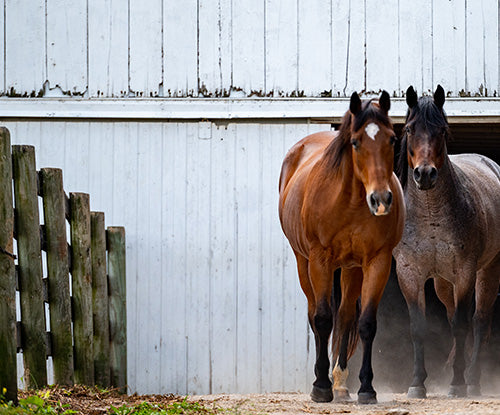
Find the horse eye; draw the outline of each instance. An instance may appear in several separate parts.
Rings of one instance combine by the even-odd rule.
[[[407,126],[405,128],[405,133],[407,134],[411,134],[411,128]]]
[[[352,145],[355,150],[359,150],[359,141],[355,139],[351,141],[351,143]]]

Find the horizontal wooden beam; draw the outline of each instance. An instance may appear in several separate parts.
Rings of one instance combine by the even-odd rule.
[[[349,105],[349,100],[345,98],[317,98],[313,99],[303,98],[244,98],[240,99],[226,98],[215,99],[205,98],[140,99],[134,98],[110,99],[56,98],[0,98],[0,120],[24,119],[63,120],[70,119],[93,120],[121,120],[125,121],[136,120],[166,121],[177,120],[225,120],[244,121],[304,119],[316,122],[339,123]],[[500,98],[449,98],[444,105],[451,123],[500,123]],[[390,114],[394,122],[403,123],[407,108],[404,98],[393,98]]]

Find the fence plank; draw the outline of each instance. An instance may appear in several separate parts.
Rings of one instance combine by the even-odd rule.
[[[106,269],[106,248],[105,217],[103,212],[91,212],[91,255],[92,277],[92,302],[94,329],[94,363],[95,383],[102,387],[110,387],[110,369],[109,354],[110,350],[109,341],[109,323],[108,300],[108,287]]]
[[[50,323],[52,338],[52,355],[54,371],[54,382],[61,385],[73,385],[73,374],[74,370],[73,357],[73,348],[71,332],[71,310],[68,255],[65,213],[65,196],[63,186],[62,170],[53,168],[44,168],[40,170],[41,187],[42,191],[45,229],[45,242],[47,254],[47,267],[49,288],[50,318]]]
[[[5,398],[9,401],[17,402],[16,352],[16,311],[15,296],[16,288],[15,267],[13,258],[4,252],[0,252],[0,357],[0,391],[6,388]],[[3,196],[0,200],[0,249],[11,253],[13,249],[13,236],[14,218],[12,202],[12,163],[9,130],[0,127],[0,189]]]
[[[72,278],[74,322],[74,337],[75,357],[74,362],[75,376],[75,382],[87,385],[94,385],[93,334],[92,297],[92,282],[90,248],[90,218],[89,195],[84,193],[70,193],[70,214],[72,259]]]
[[[107,232],[108,262],[109,288],[109,307],[110,329],[110,350],[111,382],[112,386],[120,388],[124,392],[126,392],[127,384],[127,360],[126,337],[126,296],[125,229],[122,227],[108,227]]]
[[[38,206],[37,175],[35,164],[35,150],[33,146],[23,145],[14,145],[12,149],[16,220],[17,245],[19,257],[19,278],[20,288],[23,353],[25,372],[25,380],[27,388],[40,388],[47,384],[46,363],[46,357],[44,351],[46,350],[45,309],[43,298],[40,294],[42,290],[42,270]]]

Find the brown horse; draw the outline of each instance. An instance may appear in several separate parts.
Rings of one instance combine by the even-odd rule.
[[[475,154],[447,155],[448,123],[443,108],[445,97],[442,87],[438,86],[433,97],[418,98],[412,87],[407,89],[406,100],[409,107],[398,167],[398,172],[404,191],[407,215],[403,237],[395,252],[398,280],[409,309],[412,339],[414,348],[414,369],[413,380],[408,392],[409,397],[426,398],[423,341],[425,337],[425,295],[424,286],[427,279],[434,278],[436,293],[446,308],[454,339],[453,375],[449,396],[475,395],[480,393],[479,383],[480,373],[479,363],[481,346],[489,334],[494,303],[498,293],[500,274],[500,167],[487,157]],[[476,305],[473,321],[473,349],[466,380],[464,376],[465,365],[464,348],[465,339],[470,326],[470,309],[474,292]]]
[[[315,379],[311,395],[315,402],[330,402],[335,394],[335,400],[347,400],[349,396],[346,386],[348,360],[356,346],[358,331],[364,347],[358,398],[359,403],[376,403],[376,394],[372,384],[373,374],[371,364],[372,345],[376,330],[376,311],[390,272],[392,251],[401,238],[404,224],[404,202],[401,188],[396,176],[392,173],[395,135],[388,114],[391,99],[385,90],[377,103],[369,101],[362,104],[356,92],[351,95],[350,109],[344,117],[338,132],[321,132],[305,137],[290,149],[283,163],[279,186],[280,194],[279,211],[282,228],[296,256],[300,284],[307,298],[309,323],[315,335],[316,347]],[[337,362],[333,371],[334,395],[328,374],[330,366],[328,344],[335,316],[335,327],[333,339],[334,353]],[[334,271],[340,267],[341,304],[338,308],[332,304]],[[360,311],[357,304],[360,296]]]

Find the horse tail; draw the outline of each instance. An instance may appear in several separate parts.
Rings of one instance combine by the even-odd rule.
[[[347,359],[349,359],[355,352],[359,339],[359,328],[360,306],[359,299],[356,303],[356,315],[354,320],[351,324],[350,327],[344,328],[345,322],[340,321],[339,314],[339,309],[342,297],[340,281],[340,269],[337,269],[334,273],[334,282],[333,282],[331,299],[333,318],[334,323],[332,335],[332,360],[334,363],[339,355],[342,341],[341,333],[343,332],[347,334]]]

